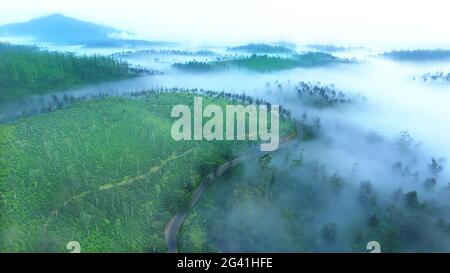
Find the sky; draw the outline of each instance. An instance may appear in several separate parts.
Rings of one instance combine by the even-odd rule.
[[[58,12],[81,19],[111,26],[138,34],[143,39],[186,41],[206,43],[238,43],[256,41],[290,41],[298,43],[330,43],[343,45],[392,47],[397,48],[426,47],[441,47],[450,48],[450,17],[448,13],[450,9],[450,2],[445,0],[379,0],[375,1],[355,0],[316,0],[312,1],[292,0],[125,0],[0,0],[0,24],[24,21],[40,16]]]

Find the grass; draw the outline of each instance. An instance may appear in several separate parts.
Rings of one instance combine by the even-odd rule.
[[[348,61],[333,56],[331,54],[315,52],[311,52],[300,55],[294,55],[290,57],[271,56],[263,55],[254,55],[247,57],[242,56],[242,57],[217,60],[216,61],[204,62],[193,61],[185,63],[177,63],[172,66],[176,68],[187,71],[196,72],[207,72],[218,71],[235,68],[259,72],[269,72],[290,69],[299,67],[308,68],[332,64],[343,63]]]
[[[247,142],[220,141],[216,142],[198,141],[174,141],[170,136],[170,129],[174,119],[169,116],[173,105],[180,104],[193,105],[193,95],[178,93],[157,93],[145,97],[135,98],[111,98],[87,101],[79,101],[66,108],[45,114],[23,118],[11,123],[0,125],[0,252],[65,252],[66,243],[73,240],[80,242],[82,252],[165,252],[164,229],[171,217],[186,205],[192,192],[201,180],[202,176],[232,157],[234,151],[247,148]],[[218,105],[227,103],[224,99],[204,97],[204,106],[213,102]],[[283,119],[281,125],[285,133],[294,128]]]

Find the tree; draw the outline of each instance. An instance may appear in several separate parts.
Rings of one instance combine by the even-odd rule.
[[[393,171],[397,173],[401,173],[403,170],[403,166],[401,162],[397,162],[391,167]]]
[[[261,170],[266,170],[269,166],[270,163],[272,159],[273,158],[269,155],[271,154],[266,154],[264,155],[258,159],[258,163]]]
[[[443,168],[438,162],[435,158],[432,158],[430,163],[429,166],[430,171],[433,176],[434,177],[438,177],[441,172],[442,172]]]
[[[297,159],[292,160],[292,161],[295,167],[296,166],[301,166],[303,162],[304,158],[304,149],[301,149],[300,151],[299,158]]]
[[[367,143],[372,144],[378,143],[383,141],[383,136],[376,131],[371,131],[366,137],[366,139]]]
[[[336,173],[329,178],[329,183],[331,187],[332,191],[336,192],[340,192],[343,188],[344,184],[344,179]]]
[[[369,203],[373,203],[375,200],[375,198],[373,194],[373,188],[372,183],[368,180],[361,182],[360,186],[359,199],[362,203],[366,204]]]
[[[404,196],[404,193],[402,188],[398,188],[398,189],[394,191],[391,198],[392,198],[392,202],[393,201],[396,203],[400,201]]]
[[[437,183],[435,178],[430,178],[426,179],[423,185],[426,190],[431,190],[435,187]]]
[[[445,221],[444,219],[440,218],[439,218],[437,222],[435,224],[436,228],[448,234],[450,234],[450,224]]]
[[[412,148],[418,147],[421,144],[417,143],[414,143],[414,139],[411,136],[407,130],[403,131],[402,130],[397,138],[397,139],[396,143],[399,148],[400,151],[405,152],[410,152]]]
[[[327,243],[331,244],[335,242],[336,238],[336,234],[337,232],[336,227],[336,223],[328,223],[322,227],[321,232],[322,237]]]
[[[284,163],[287,163],[289,160],[290,155],[289,152],[286,152],[284,155]]]
[[[360,249],[364,249],[366,242],[363,230],[361,228],[357,228],[357,229],[353,231],[352,237],[353,245],[353,249],[357,252],[362,250]]]
[[[379,220],[376,214],[375,214],[373,215],[372,215],[369,219],[368,223],[369,227],[374,228],[378,227],[380,222],[379,221]]]
[[[407,207],[413,209],[419,208],[418,207],[419,205],[418,200],[418,196],[416,191],[413,191],[406,193],[405,198],[405,202]]]

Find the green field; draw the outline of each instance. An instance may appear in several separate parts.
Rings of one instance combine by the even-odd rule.
[[[294,55],[290,57],[286,57],[262,55],[254,55],[246,57],[229,58],[206,62],[193,61],[185,63],[177,63],[172,66],[176,68],[185,71],[200,72],[207,72],[218,71],[235,68],[259,72],[267,72],[291,69],[299,67],[308,68],[326,65],[349,62],[347,60],[341,59],[326,53],[310,52],[300,55]]]
[[[68,107],[54,112],[23,118],[11,123],[0,125],[0,252],[64,252],[67,242],[74,240],[80,242],[83,252],[165,252],[164,229],[171,217],[184,207],[203,176],[233,156],[233,152],[248,148],[248,142],[218,141],[173,141],[169,133],[174,119],[169,116],[172,106],[178,104],[193,105],[193,95],[177,93],[156,93],[148,96],[137,98],[111,98],[99,100],[79,101]],[[282,120],[281,126],[283,134],[291,134],[295,127],[290,123]],[[204,106],[213,102],[220,105],[226,103],[224,99],[204,97]]]

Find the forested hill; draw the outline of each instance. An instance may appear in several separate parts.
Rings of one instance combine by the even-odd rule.
[[[128,77],[135,75],[130,70],[128,64],[124,62],[119,62],[109,57],[100,56],[82,57],[67,53],[62,53],[43,51],[36,47],[26,46],[20,46],[0,43],[0,104],[20,99],[30,95],[40,95],[51,92],[91,83]]]
[[[132,33],[120,30],[110,27],[80,20],[57,13],[33,19],[29,21],[25,22],[9,24],[0,26],[0,36],[11,37],[20,37],[32,40],[37,43],[75,44],[80,44],[92,47],[110,47],[133,46],[137,46],[159,44],[167,44],[163,42],[128,39],[121,39],[117,37],[124,33],[132,36]]]
[[[79,20],[59,14],[54,14],[46,16],[40,17],[22,23],[17,23],[0,26],[0,35],[7,36],[30,37],[39,42],[62,43],[82,43],[90,41],[97,41],[109,39],[110,35],[122,32],[113,28]]]

